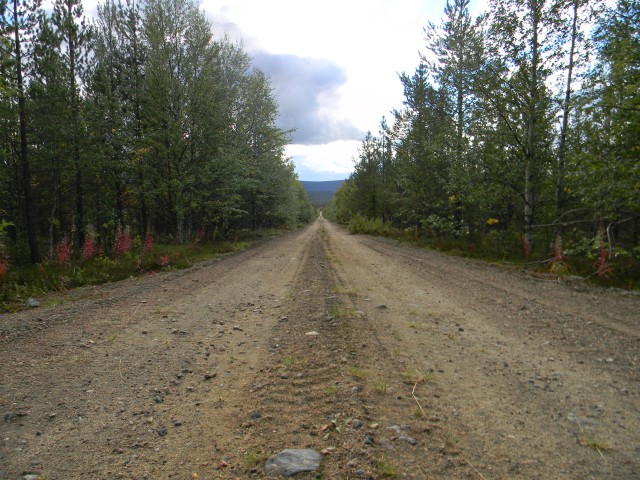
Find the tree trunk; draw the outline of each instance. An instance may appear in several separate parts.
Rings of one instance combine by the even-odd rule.
[[[536,143],[537,110],[538,92],[538,71],[539,55],[538,34],[540,18],[540,12],[538,4],[531,6],[532,23],[531,64],[531,72],[529,96],[529,116],[527,130],[527,137],[525,163],[524,213],[525,230],[524,247],[527,256],[534,246],[534,229],[533,231],[535,206],[534,189],[535,186],[534,181],[533,169],[537,160]]]
[[[80,131],[78,96],[76,84],[76,56],[78,46],[74,27],[69,26],[69,33],[68,37],[69,47],[69,80],[71,107],[71,122],[72,134],[71,138],[73,147],[73,157],[75,169],[76,209],[76,225],[78,233],[78,244],[83,246],[85,229],[84,220],[83,185],[80,147]],[[72,3],[68,0],[66,4],[68,17],[72,23],[73,16]]]
[[[31,189],[31,175],[28,157],[28,146],[26,116],[26,105],[22,67],[22,63],[21,44],[19,30],[18,0],[13,0],[14,28],[16,71],[18,94],[18,106],[20,138],[20,159],[22,178],[22,191],[24,198],[24,206],[25,222],[30,253],[30,258],[32,263],[37,263],[39,260],[39,251],[36,234]]]
[[[558,154],[556,189],[556,206],[555,219],[558,224],[555,231],[557,240],[561,246],[562,238],[562,226],[560,221],[564,211],[565,195],[565,167],[566,141],[571,103],[571,92],[572,78],[574,63],[574,55],[577,32],[578,8],[578,0],[574,0],[573,5],[573,17],[571,39],[565,96],[563,106],[563,113]]]

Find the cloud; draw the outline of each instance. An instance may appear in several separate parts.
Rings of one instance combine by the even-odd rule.
[[[294,144],[286,146],[286,153],[293,158],[298,173],[301,180],[329,180],[344,179],[348,177],[352,171],[354,163],[353,156],[357,153],[357,149],[362,143],[358,140],[340,140],[321,145],[304,145]]]
[[[361,139],[365,133],[349,120],[335,117],[333,111],[340,97],[340,89],[347,81],[346,71],[335,63],[325,60],[288,54],[274,54],[260,52],[253,55],[254,65],[268,75],[280,108],[279,127],[287,130],[296,129],[292,134],[292,143],[304,145],[318,145],[340,140],[352,140]]]

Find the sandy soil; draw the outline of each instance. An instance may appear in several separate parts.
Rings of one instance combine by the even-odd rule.
[[[0,479],[226,479],[263,478],[265,458],[286,448],[314,448],[324,456],[319,471],[295,476],[302,479],[392,478],[437,479],[640,479],[640,297],[620,291],[599,289],[422,250],[390,240],[350,235],[321,218],[309,227],[191,269],[68,292],[55,306],[0,316],[0,432]]]

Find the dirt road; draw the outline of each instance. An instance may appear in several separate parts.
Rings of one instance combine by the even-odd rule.
[[[60,305],[0,317],[0,461],[0,479],[222,479],[264,478],[264,459],[286,448],[311,448],[323,453],[321,470],[294,478],[632,479],[640,476],[640,296],[572,284],[423,250],[389,240],[350,235],[321,218],[310,227],[187,270],[74,291]]]

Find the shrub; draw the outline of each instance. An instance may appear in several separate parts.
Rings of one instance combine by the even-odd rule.
[[[127,253],[131,250],[132,246],[132,240],[130,232],[128,227],[123,230],[119,227],[116,236],[113,251],[114,257],[118,257],[123,255]]]
[[[69,264],[71,260],[72,250],[71,245],[68,239],[65,236],[56,246],[55,251],[56,249],[56,257],[59,265],[64,265]]]
[[[360,215],[355,215],[349,222],[348,229],[351,234],[370,234],[387,236],[391,234],[391,225],[386,223],[380,218],[371,219]]]

